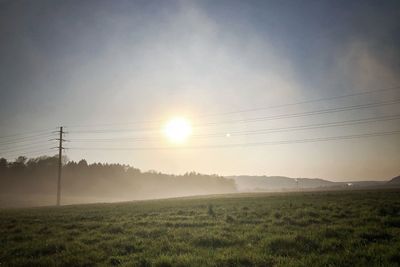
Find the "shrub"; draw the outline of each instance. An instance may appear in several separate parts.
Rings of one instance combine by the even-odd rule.
[[[211,204],[209,205],[208,206],[208,215],[213,216],[211,217],[215,217],[215,213],[213,209],[213,205]]]
[[[235,220],[232,216],[228,215],[227,214],[225,221],[228,223],[233,223]]]

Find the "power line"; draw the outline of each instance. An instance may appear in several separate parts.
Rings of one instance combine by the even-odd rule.
[[[0,155],[7,157],[7,158],[15,156],[28,155],[45,152],[49,152],[52,148],[43,148],[49,145],[49,137],[53,137],[54,135],[46,130],[41,131],[35,131],[17,134],[14,135],[17,136],[17,135],[21,136],[29,133],[29,136],[17,137],[10,138],[11,136],[6,137],[11,139],[5,140],[0,142]],[[43,132],[38,134],[32,134],[35,132]]]
[[[304,130],[324,128],[330,127],[345,126],[350,126],[354,125],[385,121],[396,120],[400,119],[400,115],[392,115],[388,116],[382,116],[370,118],[350,120],[322,123],[302,125],[297,126],[283,127],[262,129],[241,131],[234,131],[214,133],[199,135],[194,135],[190,138],[198,138],[221,137],[225,137],[229,133],[231,137],[235,136],[250,135],[264,134],[269,133]],[[76,139],[70,139],[70,141],[75,142],[104,142],[127,141],[149,141],[149,137],[129,138],[130,137],[123,138],[118,138],[91,139],[88,138]]]
[[[293,118],[313,116],[317,115],[334,113],[346,111],[350,111],[371,108],[383,106],[392,105],[400,103],[400,99],[395,99],[397,100],[384,101],[364,104],[324,109],[317,110],[305,112],[301,112],[285,114],[259,117],[244,119],[229,120],[225,121],[204,123],[198,124],[193,125],[194,128],[198,128],[225,124],[248,123],[263,121],[284,119]],[[147,128],[125,129],[110,129],[92,130],[70,131],[70,133],[99,133],[128,132],[141,132],[158,130],[158,128]]]
[[[0,144],[0,151],[4,149],[6,149],[20,147],[28,146],[42,143],[51,141],[51,138],[50,140],[48,136],[46,139],[40,138],[42,139],[30,140],[22,141],[10,143]]]
[[[226,124],[241,123],[247,123],[263,121],[303,117],[339,112],[356,110],[396,104],[400,103],[400,98],[395,100],[355,105],[325,109],[311,111],[259,117],[244,119],[232,120],[228,120],[217,122],[211,122],[194,125],[196,128]],[[3,146],[1,153],[12,153],[28,149],[36,148],[44,143],[43,138],[53,136],[48,131],[52,129],[40,130],[14,134],[0,137],[4,141],[0,141],[0,147]],[[262,134],[271,132],[292,131],[329,127],[344,126],[378,121],[399,119],[395,116],[391,117],[386,117],[363,119],[358,119],[339,122],[326,123],[266,129],[260,129],[249,131],[241,131],[231,132],[232,135],[241,135]],[[338,96],[328,97],[278,105],[272,106],[240,110],[228,112],[212,114],[206,114],[202,117],[242,113],[253,111],[270,109],[310,103],[364,95],[380,92],[384,92],[400,88],[400,86],[387,88]],[[158,127],[143,127],[145,128],[127,129],[109,129],[74,131],[71,133],[102,133],[125,132],[135,132],[158,131]],[[196,135],[192,137],[206,138],[218,136],[226,133],[210,133],[212,134]],[[117,139],[89,139],[77,139],[74,141],[113,141]],[[101,124],[110,126],[113,125],[134,124],[153,123],[150,121],[141,121],[141,122],[113,124]],[[139,141],[148,140],[144,138],[130,138],[125,140]],[[89,126],[71,126],[74,127],[92,127],[97,125]],[[12,145],[14,147],[4,148],[4,146]]]
[[[0,141],[0,145],[3,144],[12,144],[22,142],[27,142],[27,141],[39,139],[52,136],[51,133],[42,133],[44,134],[40,134],[31,136],[16,138],[11,139],[7,140]]]
[[[400,130],[396,131],[384,132],[377,132],[351,135],[337,136],[317,138],[301,139],[289,140],[285,140],[273,142],[264,142],[242,143],[235,144],[215,145],[187,146],[185,147],[173,147],[169,146],[159,147],[139,147],[125,148],[103,147],[72,147],[69,149],[78,150],[113,150],[118,151],[128,150],[126,151],[135,150],[173,150],[196,149],[219,148],[247,147],[252,146],[277,145],[318,142],[340,140],[355,139],[362,138],[384,136],[400,134]]]
[[[144,132],[155,131],[159,129],[158,127],[149,127],[147,128],[143,128],[125,129],[108,129],[90,130],[77,130],[69,131],[69,133],[73,134],[80,133],[78,134],[86,133],[95,134],[100,133],[98,134],[106,133],[125,132]]]
[[[36,134],[52,131],[50,130],[54,130],[52,129],[45,129],[43,130],[32,131],[30,132],[16,133],[4,136],[0,136],[0,139],[6,139],[15,137],[20,136]]]
[[[22,151],[26,149],[35,148],[39,148],[44,146],[42,145],[48,144],[48,141],[44,142],[41,142],[33,144],[29,144],[24,146],[19,146],[10,148],[2,149],[1,148],[0,152],[3,153],[18,151]]]
[[[343,126],[350,126],[354,125],[385,121],[396,120],[400,119],[400,115],[395,115],[391,116],[384,116],[372,118],[350,120],[325,123],[320,123],[304,125],[286,127],[282,127],[262,129],[242,131],[237,131],[229,132],[230,136],[236,136],[247,135],[260,134],[280,132],[294,131],[315,129],[324,128]],[[223,135],[224,136],[228,133],[224,132],[225,133],[211,134],[200,135],[205,137],[212,136],[219,136]]]
[[[264,110],[293,106],[318,102],[327,101],[338,99],[364,95],[380,92],[391,91],[395,90],[400,88],[400,86],[396,86],[394,87],[393,87],[368,91],[357,93],[343,95],[330,97],[326,97],[309,100],[307,100],[291,103],[262,107],[257,108],[245,109],[221,113],[216,113],[207,115],[203,115],[205,116],[227,115],[242,113],[249,112]]]
[[[329,101],[337,99],[347,98],[351,97],[371,94],[381,92],[386,92],[395,90],[400,88],[400,86],[393,86],[395,87],[384,88],[361,92],[337,96],[327,97],[320,98],[289,103],[256,108],[244,109],[233,111],[226,112],[205,114],[196,117],[204,117],[219,116],[235,114],[251,112],[256,111],[266,110],[298,105],[314,103],[325,101]],[[154,121],[141,121],[121,123],[96,124],[86,125],[68,125],[68,128],[76,128],[95,127],[110,126],[123,125],[146,124],[159,123],[163,122],[160,120],[156,120]]]
[[[342,107],[325,109],[306,112],[294,113],[284,114],[280,115],[266,116],[247,119],[229,120],[231,121],[215,122],[202,124],[203,126],[207,125],[208,126],[210,125],[236,123],[243,123],[263,121],[272,120],[301,117],[318,115],[322,114],[326,114],[339,112],[356,110],[369,108],[396,104],[400,103],[400,98],[395,100],[387,101],[371,103],[366,104],[356,105]]]

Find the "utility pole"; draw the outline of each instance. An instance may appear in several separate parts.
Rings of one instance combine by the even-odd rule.
[[[62,142],[66,140],[63,139],[63,134],[66,132],[63,132],[63,127],[61,126],[58,132],[59,134],[59,138],[57,139],[55,139],[59,141],[59,146],[57,147],[59,152],[58,159],[58,174],[57,193],[57,206],[60,206],[61,194],[61,184],[62,166],[62,150],[65,148],[62,146]]]

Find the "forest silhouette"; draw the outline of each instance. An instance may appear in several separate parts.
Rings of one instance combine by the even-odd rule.
[[[207,175],[191,172],[180,175],[165,174],[154,171],[143,172],[139,169],[128,165],[100,163],[89,164],[83,159],[78,162],[72,161],[65,162],[62,168],[62,196],[89,198],[95,198],[99,201],[105,201],[113,198],[117,200],[130,200],[173,197],[196,195],[227,193],[237,192],[234,181],[217,175]],[[0,159],[0,194],[12,194],[16,196],[33,195],[55,195],[57,186],[57,176],[58,160],[57,156],[52,157],[46,156],[28,159],[21,156],[14,161],[10,162],[3,158]]]

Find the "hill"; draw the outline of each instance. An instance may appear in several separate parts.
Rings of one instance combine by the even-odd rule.
[[[239,192],[253,192],[262,191],[266,192],[287,191],[320,189],[324,190],[332,189],[357,188],[380,187],[384,186],[387,183],[383,181],[368,181],[334,182],[318,178],[293,178],[282,176],[252,176],[243,175],[239,176],[227,176],[227,178],[233,179]]]
[[[325,180],[321,179],[293,178],[281,176],[249,176],[243,175],[241,176],[232,176],[226,177],[235,180],[238,191],[278,191],[294,189],[301,188],[317,188],[327,186],[331,186],[335,183]]]
[[[388,183],[393,184],[400,184],[400,176],[398,176],[393,178],[389,181],[388,182]]]

